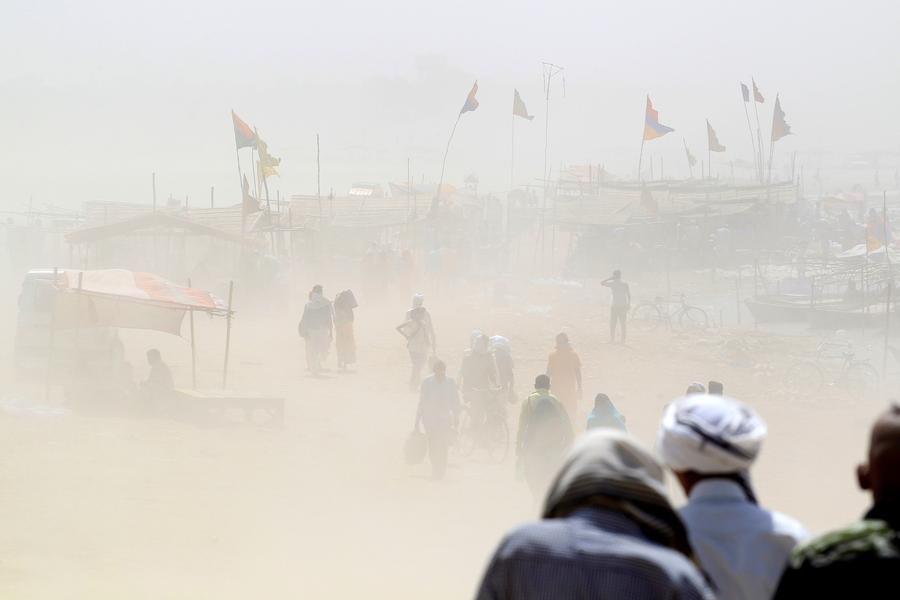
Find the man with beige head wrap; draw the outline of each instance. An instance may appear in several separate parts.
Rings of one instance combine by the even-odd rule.
[[[679,512],[686,526],[691,544],[702,566],[717,587],[721,599],[767,599],[772,597],[781,574],[795,545],[808,535],[798,522],[782,514],[766,510],[759,506],[750,481],[749,470],[756,459],[767,432],[766,424],[752,409],[732,399],[716,395],[692,394],[675,401],[667,407],[660,427],[658,445],[663,461],[675,474],[689,501]]]

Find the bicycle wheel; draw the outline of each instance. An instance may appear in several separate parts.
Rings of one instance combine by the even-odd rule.
[[[705,331],[709,326],[709,320],[706,312],[701,308],[694,306],[685,306],[680,314],[678,323],[681,329],[687,331]]]
[[[496,462],[503,462],[507,458],[509,447],[509,429],[505,419],[505,415],[495,415],[490,419],[485,436],[485,449],[490,459]]]
[[[477,427],[470,409],[466,407],[463,409],[463,413],[460,419],[458,436],[457,437],[457,449],[460,455],[468,457],[472,454],[477,444]]]
[[[824,376],[822,371],[815,363],[809,362],[800,362],[789,368],[785,377],[785,388],[792,394],[806,394],[818,392],[822,387],[824,383]]]
[[[862,362],[852,364],[848,367],[842,379],[843,386],[848,390],[853,391],[857,391],[861,394],[866,394],[877,390],[879,386],[880,378],[877,370],[867,363]]]
[[[638,305],[632,310],[630,322],[630,327],[639,331],[652,331],[658,328],[663,321],[663,317],[659,308],[654,304],[647,303]]]

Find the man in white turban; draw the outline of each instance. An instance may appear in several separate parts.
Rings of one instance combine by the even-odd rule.
[[[667,407],[659,430],[658,448],[664,463],[673,471],[689,500],[679,513],[686,526],[691,544],[701,564],[718,589],[719,597],[729,599],[767,599],[772,597],[793,548],[809,534],[793,518],[759,507],[751,485],[749,470],[757,458],[767,431],[766,425],[753,410],[736,400],[716,395],[692,394],[675,401]]]

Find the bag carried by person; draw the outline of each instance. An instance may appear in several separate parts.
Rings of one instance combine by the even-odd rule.
[[[424,461],[427,453],[427,438],[425,434],[418,429],[414,429],[409,435],[404,445],[404,458],[407,465],[414,465],[419,464]]]

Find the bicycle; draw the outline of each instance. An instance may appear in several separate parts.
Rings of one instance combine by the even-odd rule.
[[[482,390],[472,390],[470,399],[463,405],[458,433],[457,446],[460,453],[465,456],[472,456],[477,449],[483,449],[491,461],[503,462],[508,455],[510,434],[507,419],[506,402],[502,395],[504,391],[500,388]]]
[[[868,359],[857,359],[850,342],[838,342],[827,340],[817,346],[814,359],[801,361],[789,367],[785,375],[785,385],[787,390],[794,393],[820,391],[826,384],[826,369],[822,367],[823,362],[840,360],[840,365],[837,376],[827,385],[864,393],[876,390],[879,386],[880,378],[878,370],[872,366]]]
[[[667,325],[670,330],[675,329],[675,325],[685,331],[702,331],[708,328],[710,324],[709,318],[705,310],[697,306],[689,304],[686,300],[685,295],[681,293],[678,303],[666,300],[660,296],[655,297],[652,302],[646,302],[638,305],[631,311],[631,320],[633,328],[643,331],[653,331],[663,324]]]

